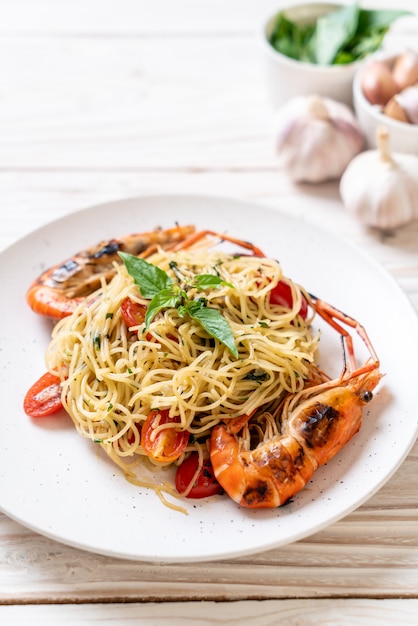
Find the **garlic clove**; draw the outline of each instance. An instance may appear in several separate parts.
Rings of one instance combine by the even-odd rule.
[[[405,123],[410,123],[404,109],[399,101],[397,96],[393,96],[386,105],[383,110],[384,114],[391,118]]]
[[[400,92],[396,97],[397,102],[403,111],[407,121],[412,124],[418,124],[418,84],[413,86],[408,87]]]
[[[293,181],[315,183],[339,178],[352,158],[364,148],[364,136],[351,110],[345,105],[328,98],[313,95],[306,97],[302,96],[291,99],[276,112],[273,127],[274,142],[279,167],[285,170]]]
[[[418,82],[418,52],[414,50],[409,50],[397,57],[392,70],[392,75],[395,82],[397,84],[398,90],[402,90]]]
[[[340,194],[345,208],[366,225],[383,230],[391,230],[418,218],[418,159],[416,155],[399,153],[392,155],[389,146],[389,136],[386,128],[381,126],[377,130],[377,141],[378,149],[365,151],[354,158],[348,166],[340,181]]]

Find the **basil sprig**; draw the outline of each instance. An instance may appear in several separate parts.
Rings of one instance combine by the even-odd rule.
[[[394,9],[362,9],[357,2],[353,3],[321,16],[313,23],[296,23],[287,18],[285,12],[280,12],[277,16],[270,38],[270,44],[277,50],[288,57],[305,62],[323,65],[345,64],[354,62],[377,50],[381,45],[384,37],[390,26],[397,18],[411,13],[407,11]]]
[[[203,297],[190,298],[188,292],[192,289],[198,292],[202,292],[206,289],[215,289],[221,286],[234,287],[214,274],[198,274],[191,279],[182,275],[174,261],[170,266],[177,279],[177,283],[163,270],[143,259],[127,253],[119,252],[128,272],[140,290],[142,296],[150,300],[145,317],[145,329],[147,329],[157,313],[167,308],[176,308],[181,317],[188,316],[199,324],[207,332],[209,336],[218,340],[227,347],[234,357],[238,359],[238,353],[231,327],[218,309],[207,306],[207,300]]]

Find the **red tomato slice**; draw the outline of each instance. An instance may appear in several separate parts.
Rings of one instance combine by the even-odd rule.
[[[292,308],[293,304],[292,294],[291,287],[287,283],[283,281],[279,281],[279,283],[274,287],[270,293],[270,303],[275,304],[289,308]],[[301,305],[299,313],[303,319],[306,319],[308,314],[308,305],[305,297],[303,295],[302,298]]]
[[[121,313],[124,321],[128,328],[142,324],[144,322],[148,306],[132,301],[128,296],[121,302]],[[171,334],[168,334],[167,337],[178,344],[178,338]],[[155,338],[148,332],[145,337],[147,341],[151,341]]]
[[[26,414],[31,417],[35,418],[47,416],[55,413],[62,409],[60,378],[49,373],[45,373],[29,390],[25,396],[23,406]]]
[[[121,313],[124,320],[128,328],[134,326],[140,325],[144,322],[147,309],[147,306],[133,301],[127,296],[121,303]]]
[[[154,410],[150,412],[142,427],[141,434],[141,445],[148,455],[156,461],[161,462],[170,462],[176,460],[184,451],[187,446],[189,437],[189,432],[172,428],[168,428],[155,433],[156,427],[163,424],[174,423],[180,423],[180,417],[176,416],[170,419],[168,408],[160,411]]]
[[[212,466],[209,458],[205,459],[202,467],[190,491],[186,497],[196,499],[212,496],[223,492],[222,488],[215,478]],[[198,466],[199,458],[197,453],[192,453],[177,469],[175,480],[176,489],[180,494],[184,493],[192,480]]]

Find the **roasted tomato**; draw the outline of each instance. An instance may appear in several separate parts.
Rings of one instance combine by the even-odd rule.
[[[49,373],[45,373],[36,383],[34,383],[25,396],[23,405],[25,413],[29,416],[35,418],[47,416],[55,413],[62,409],[60,378]]]
[[[121,303],[121,313],[124,321],[128,328],[142,324],[144,322],[147,309],[147,306],[136,302],[132,300],[127,296]]]
[[[151,411],[144,423],[141,430],[141,444],[149,457],[159,462],[170,462],[176,460],[184,451],[187,446],[189,437],[189,432],[172,427],[166,428],[156,432],[156,428],[161,424],[180,423],[180,417],[176,416],[170,419],[168,408],[160,411],[156,410]]]
[[[186,497],[198,499],[207,497],[224,492],[222,488],[215,478],[212,466],[209,458],[206,458],[195,480],[191,489]],[[176,473],[175,482],[177,491],[181,494],[185,492],[194,476],[199,462],[199,457],[197,453],[192,453],[178,468]]]
[[[270,293],[270,302],[277,305],[284,306],[288,308],[292,308],[293,304],[292,294],[291,287],[287,283],[283,281],[279,281],[279,283],[274,287]],[[308,304],[305,297],[302,295],[301,307],[299,313],[303,319],[306,319],[308,314]]]

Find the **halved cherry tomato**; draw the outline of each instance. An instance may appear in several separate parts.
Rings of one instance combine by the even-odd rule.
[[[147,306],[136,302],[132,300],[128,297],[125,297],[121,304],[121,312],[123,319],[128,327],[136,326],[141,324],[144,322],[147,309]]]
[[[34,383],[25,396],[23,405],[25,413],[29,416],[35,418],[47,416],[55,413],[62,409],[60,378],[47,372],[35,383]]]
[[[144,322],[147,310],[147,306],[136,302],[132,300],[127,296],[121,303],[121,311],[122,317],[124,321],[128,328],[142,324]],[[147,341],[153,341],[153,336],[148,332],[145,337]]]
[[[270,302],[277,305],[284,306],[288,308],[292,308],[293,304],[292,294],[291,287],[287,283],[283,281],[279,281],[279,283],[274,287],[270,293]],[[299,313],[303,319],[306,319],[308,314],[308,304],[305,297],[302,295],[301,307]]]
[[[170,417],[168,409],[159,410],[155,410],[151,411],[144,423],[141,432],[141,444],[143,448],[150,457],[156,461],[161,462],[170,462],[176,460],[183,452],[187,446],[189,437],[189,432],[171,427],[159,431],[155,434],[155,430],[159,425],[171,423],[180,423],[180,416]]]
[[[224,492],[222,488],[215,478],[212,466],[209,458],[204,460],[203,465],[189,492],[186,497],[196,499],[207,497]],[[197,469],[199,460],[198,454],[193,452],[178,468],[176,472],[175,483],[177,491],[181,494],[185,492]]]
[[[133,301],[127,296],[121,303],[121,313],[124,321],[128,328],[142,324],[144,322],[147,309],[147,306]],[[178,338],[168,332],[167,338],[178,343]],[[151,341],[155,338],[148,332],[145,336],[147,341]]]

